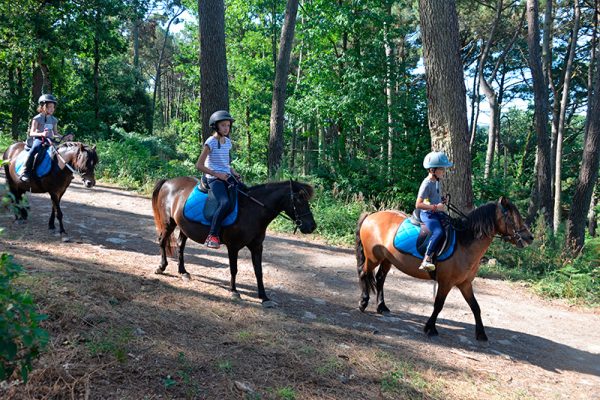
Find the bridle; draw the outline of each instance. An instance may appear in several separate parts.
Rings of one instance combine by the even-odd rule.
[[[512,243],[511,239],[515,241],[520,245],[524,245],[524,240],[522,236],[523,231],[524,233],[528,229],[524,228],[517,230],[513,219],[509,217],[508,211],[502,204],[498,203],[498,208],[499,206],[501,211],[504,219],[504,223],[508,231],[512,230],[511,234],[498,235],[501,239],[507,242],[511,242]]]
[[[295,203],[295,198],[299,195],[293,192],[292,182],[290,179],[289,183],[290,189],[290,199],[294,214],[293,219],[281,211],[277,213],[294,224],[294,235],[298,229],[302,226],[302,222],[301,218],[311,214],[310,210],[304,213],[300,214],[297,209]],[[255,198],[248,193],[240,189],[239,188],[240,181],[234,176],[230,175],[234,180],[237,184],[235,189],[240,193],[256,203],[266,209],[270,209],[266,205]]]

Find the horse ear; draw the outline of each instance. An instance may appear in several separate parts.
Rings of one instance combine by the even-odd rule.
[[[96,145],[93,145],[91,149],[91,150],[95,152],[96,150]]]
[[[498,201],[498,203],[502,205],[503,207],[507,207],[510,202],[507,197],[501,196]]]

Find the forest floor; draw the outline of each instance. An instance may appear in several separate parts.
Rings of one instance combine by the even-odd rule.
[[[192,281],[179,279],[175,260],[171,260],[164,276],[154,274],[159,258],[150,199],[102,183],[88,191],[75,181],[62,200],[65,227],[72,240],[66,244],[46,230],[51,205],[48,195],[31,195],[32,216],[27,224],[14,224],[7,214],[0,215],[0,227],[7,228],[0,238],[0,251],[9,251],[27,272],[18,282],[33,294],[42,312],[50,317],[43,323],[52,339],[26,382],[0,388],[0,397],[7,399],[400,399],[600,399],[600,311],[537,298],[525,285],[478,277],[474,284],[489,342],[476,342],[473,315],[457,288],[451,292],[438,321],[439,337],[429,338],[421,331],[432,310],[432,283],[411,278],[393,269],[386,283],[386,302],[392,313],[384,317],[375,314],[374,298],[364,314],[357,310],[359,294],[353,249],[327,246],[315,236],[269,234],[264,245],[264,279],[268,294],[277,304],[275,308],[264,308],[256,297],[256,283],[248,251],[240,252],[238,283],[241,299],[233,299],[228,292],[229,273],[226,249],[210,250],[190,241],[185,255]]]

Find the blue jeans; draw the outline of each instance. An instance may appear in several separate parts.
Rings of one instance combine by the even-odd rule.
[[[227,187],[228,187],[228,183],[216,178],[208,178],[207,182],[210,189],[214,194],[219,204],[211,222],[211,227],[209,233],[211,235],[218,236],[220,232],[222,222],[226,216],[226,213],[230,206]]]
[[[43,142],[40,138],[35,138],[33,141],[29,151],[28,157],[26,163],[33,171],[33,165],[31,164],[33,161],[34,156],[43,149]]]
[[[442,220],[445,216],[441,213],[421,210],[420,213],[420,217],[422,221],[431,232],[432,234],[428,245],[426,251],[426,256],[431,257],[436,250],[437,250],[441,240],[443,238],[444,232],[442,224]]]

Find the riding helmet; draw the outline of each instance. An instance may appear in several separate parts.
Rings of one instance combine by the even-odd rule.
[[[445,168],[452,167],[453,163],[449,161],[447,155],[443,152],[430,152],[424,157],[423,165],[425,169],[436,168]]]
[[[57,104],[57,99],[51,94],[44,94],[39,97],[38,102],[39,105],[43,105],[47,103],[52,103]]]
[[[218,110],[211,115],[209,119],[209,126],[214,129],[216,130],[217,123],[221,121],[226,120],[230,121],[232,124],[235,120],[232,117],[228,111],[222,110]]]

